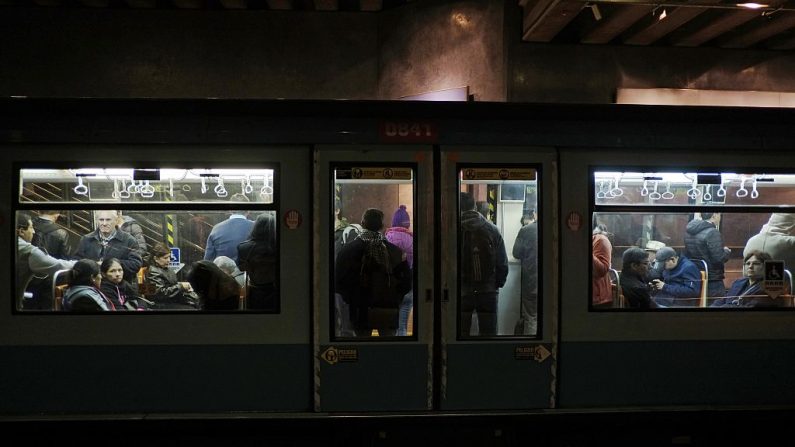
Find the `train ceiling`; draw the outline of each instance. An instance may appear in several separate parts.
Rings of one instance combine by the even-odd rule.
[[[529,42],[550,42],[590,44],[619,44],[635,46],[710,47],[738,49],[748,48],[785,50],[795,48],[795,3],[778,0],[762,1],[758,3],[711,0],[688,1],[684,0],[662,1],[632,0],[520,0],[523,10],[523,40]]]
[[[710,47],[733,49],[752,49],[788,50],[795,48],[795,0],[758,0],[758,4],[731,2],[724,0],[507,0],[517,3],[517,12],[523,15],[522,38],[524,42],[597,45],[602,44],[637,46]],[[212,10],[235,9],[263,10],[377,12],[424,0],[0,0],[0,5],[53,7],[75,7],[153,9],[208,9]]]

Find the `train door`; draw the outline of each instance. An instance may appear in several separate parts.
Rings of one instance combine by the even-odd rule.
[[[440,408],[444,410],[467,409],[512,409],[553,407],[555,399],[556,339],[556,265],[554,253],[556,248],[554,191],[556,174],[554,152],[545,150],[456,147],[441,147],[441,231],[438,236],[441,247],[441,279],[442,299],[439,306],[440,380]]]
[[[318,411],[386,411],[430,409],[432,404],[432,268],[434,261],[431,245],[434,227],[433,156],[431,147],[368,147],[362,150],[338,147],[320,146],[316,148],[315,179],[315,257],[320,261],[315,263],[315,406]]]

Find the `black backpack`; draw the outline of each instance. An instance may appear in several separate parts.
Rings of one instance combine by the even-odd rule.
[[[463,237],[462,263],[464,278],[464,282],[473,283],[481,283],[489,279],[496,277],[496,249],[494,241],[491,237],[486,226],[482,226],[474,230],[464,230]]]
[[[360,282],[360,288],[366,294],[369,299],[367,303],[370,307],[381,308],[398,308],[404,296],[397,290],[400,279],[392,274],[392,265],[386,266],[368,254],[366,249],[361,259]]]

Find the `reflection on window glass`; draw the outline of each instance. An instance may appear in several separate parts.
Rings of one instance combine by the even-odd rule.
[[[333,231],[334,251],[333,281],[334,295],[332,312],[334,337],[401,337],[414,335],[414,313],[413,270],[415,266],[414,249],[414,196],[413,169],[405,167],[354,167],[334,170],[334,227]]]
[[[536,170],[524,168],[477,168],[473,167],[460,170],[459,278],[459,336],[464,337],[526,336],[535,337],[538,333],[539,260],[538,241],[538,195]]]
[[[792,196],[795,176],[777,174],[677,173],[636,173],[594,172],[595,207],[593,219],[592,308],[620,308],[660,309],[675,308],[768,308],[792,306],[790,270],[795,263],[795,213],[783,213],[760,209],[760,205],[777,205],[776,210],[786,211]],[[674,205],[677,209],[666,212],[660,205]],[[617,212],[619,206],[631,207],[631,211]],[[723,206],[733,206],[721,213]],[[693,211],[681,211],[689,206]]]
[[[259,209],[255,206],[274,201],[272,184],[265,193],[249,188],[247,173],[258,172],[273,181],[273,170],[223,170],[215,172],[213,180],[188,170],[153,170],[161,176],[159,181],[136,180],[128,184],[123,177],[133,170],[95,169],[62,170],[22,169],[20,207],[25,208],[34,203],[40,205],[16,212],[17,249],[15,290],[17,310],[26,311],[251,311],[279,312],[277,213],[271,204]],[[174,209],[148,209],[145,204],[170,201]],[[186,209],[186,203],[208,201],[205,209]],[[130,208],[112,207],[112,203],[129,204]],[[128,195],[122,184],[135,186]],[[43,210],[41,203],[57,205]],[[57,204],[71,204],[59,210]],[[225,183],[221,178],[238,181]],[[146,185],[153,188],[151,197]]]

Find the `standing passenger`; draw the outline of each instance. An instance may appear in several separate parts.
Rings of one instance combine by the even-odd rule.
[[[517,335],[535,335],[537,328],[538,273],[538,234],[537,213],[533,209],[530,221],[519,230],[512,251],[513,257],[521,260],[521,312],[520,321],[524,322],[520,332],[517,327]]]
[[[134,237],[124,232],[117,230],[115,226],[117,221],[118,212],[113,210],[95,211],[96,230],[86,235],[81,239],[74,257],[78,259],[91,259],[100,264],[105,258],[117,258],[121,264],[124,271],[124,277],[133,287],[137,287],[137,273],[144,263],[138,252],[138,244]]]
[[[335,262],[335,289],[350,306],[353,326],[359,336],[369,336],[373,328],[381,335],[395,335],[398,324],[398,308],[404,297],[412,288],[410,271],[405,255],[399,248],[388,241],[380,232],[383,228],[383,212],[377,209],[371,208],[365,211],[362,217],[363,232],[354,240],[342,246]]]
[[[30,242],[35,246],[40,248],[51,257],[62,260],[69,259],[70,255],[68,244],[68,232],[56,223],[61,215],[61,211],[40,211],[38,216],[32,219],[34,231],[33,238]],[[25,301],[25,309],[39,309],[48,310],[52,309],[53,297],[53,278],[48,275],[34,275],[27,288],[28,292],[32,293],[33,298]]]
[[[405,205],[400,205],[393,215],[392,221],[392,225],[386,232],[385,236],[387,240],[402,250],[406,255],[409,268],[413,270],[413,233],[409,230],[411,222]],[[403,298],[399,311],[399,319],[398,336],[406,336],[407,334],[409,316],[413,305],[413,290],[410,290]]]
[[[252,309],[278,311],[279,307],[279,301],[277,293],[276,274],[276,261],[278,252],[276,238],[276,221],[274,215],[270,212],[265,212],[257,217],[248,239],[237,246],[240,269],[247,272],[249,285],[246,308]]]
[[[609,240],[606,228],[603,224],[597,224],[594,228],[592,234],[592,305],[596,308],[609,308],[613,306],[613,299],[612,286],[609,275],[609,271],[611,267],[612,245]]]
[[[32,219],[35,234],[31,243],[36,246],[43,249],[51,256],[58,259],[68,259],[70,255],[68,244],[68,234],[66,230],[57,224],[57,222],[62,213],[59,211],[40,211],[38,216]]]
[[[255,223],[247,219],[248,212],[236,211],[232,212],[228,219],[215,225],[211,231],[207,239],[204,259],[212,261],[219,256],[226,256],[231,258],[238,264],[238,245],[246,239]],[[235,202],[248,202],[249,200],[247,196],[241,193],[236,193],[230,197],[230,201]]]
[[[479,332],[481,336],[497,335],[497,305],[499,289],[505,284],[508,272],[508,262],[504,242],[498,228],[477,212],[472,194],[460,193],[461,221],[461,300],[460,319],[461,335],[470,336],[471,320],[473,312],[477,312]]]
[[[18,308],[33,309],[52,309],[51,293],[47,295],[50,301],[35,295],[28,300],[24,300],[25,290],[34,275],[45,276],[50,276],[59,270],[71,269],[76,261],[59,260],[49,255],[44,251],[30,243],[35,233],[32,221],[28,214],[20,212],[16,217],[16,230],[18,238],[16,270],[16,296]],[[52,279],[46,283],[52,286]]]
[[[117,225],[118,229],[127,233],[134,237],[138,244],[138,254],[143,258],[145,257],[148,249],[148,246],[146,242],[141,225],[132,217],[128,215],[123,215],[122,211],[118,211],[118,216]]]
[[[795,214],[779,213],[772,213],[767,224],[762,226],[760,233],[750,238],[747,242],[743,252],[744,258],[754,251],[758,251],[767,253],[771,256],[773,260],[783,260],[785,263],[785,269],[791,269],[795,268],[795,234]]]
[[[687,224],[684,240],[685,245],[684,254],[692,260],[705,260],[708,267],[708,296],[720,297],[724,295],[726,291],[724,283],[724,264],[729,258],[731,250],[723,245],[723,240],[718,228],[721,218],[720,213],[701,213],[701,220],[694,219]]]

